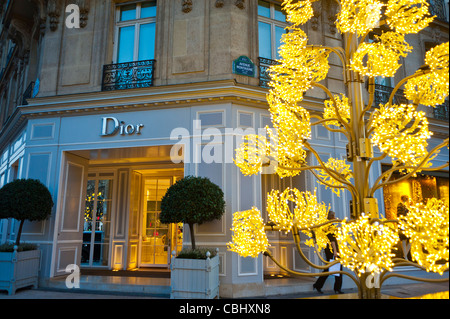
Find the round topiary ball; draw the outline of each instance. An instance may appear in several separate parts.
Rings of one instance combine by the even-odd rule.
[[[225,207],[224,194],[220,187],[204,177],[187,176],[170,186],[161,202],[161,210],[160,219],[162,223],[178,223],[180,222],[188,224],[191,232],[192,248],[196,248],[193,233],[193,225],[215,220],[221,218],[224,212]]]
[[[39,221],[47,219],[50,215],[54,204],[50,193],[46,186],[36,179],[17,179],[3,186],[0,190],[0,219],[7,218],[13,218],[21,222],[17,236],[17,244],[20,240],[20,236],[24,220],[33,221]]]

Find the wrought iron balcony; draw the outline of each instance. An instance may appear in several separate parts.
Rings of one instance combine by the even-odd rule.
[[[431,15],[435,15],[437,19],[444,21],[449,21],[449,18],[446,12],[446,6],[444,0],[428,0],[429,4],[429,11]]]
[[[386,104],[389,100],[389,98],[392,92],[393,88],[391,87],[375,84],[374,107],[379,107],[379,104]],[[433,117],[436,119],[447,121],[449,120],[449,100],[447,99],[442,105],[438,105],[433,108]],[[404,95],[403,90],[399,89],[396,93],[393,98],[393,103],[397,104],[408,103],[408,101]]]
[[[449,101],[448,99],[443,103],[445,104],[438,105],[433,108],[433,114],[435,119],[443,120],[445,121],[449,121]]]
[[[22,105],[28,105],[27,99],[31,98],[34,86],[34,82],[30,82],[30,83],[24,92],[22,98]]]
[[[276,65],[280,62],[266,58],[260,57],[258,58],[259,64],[259,86],[266,88],[270,88],[268,84],[271,80],[271,79],[268,73],[268,69],[273,65]]]
[[[389,100],[389,98],[394,88],[378,84],[375,84],[374,103],[374,107],[378,107],[380,103],[381,104],[386,104]],[[408,103],[408,100],[404,97],[403,90],[399,89],[398,89],[393,98],[393,103],[397,104]]]
[[[156,61],[154,60],[143,60],[141,61],[137,61],[122,63],[104,65],[103,70],[102,87],[102,91],[106,91],[128,89],[149,87],[153,86],[154,78],[154,68]]]

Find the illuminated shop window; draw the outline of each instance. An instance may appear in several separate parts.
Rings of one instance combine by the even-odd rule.
[[[405,195],[414,203],[426,203],[427,200],[431,198],[437,198],[447,202],[449,201],[449,179],[447,173],[447,177],[442,174],[437,173],[432,175],[419,173],[416,177],[407,179],[388,185],[384,187],[384,198],[386,218],[389,219],[393,219],[397,218],[397,207],[401,201],[401,197]],[[392,179],[400,178],[400,175],[394,175]]]

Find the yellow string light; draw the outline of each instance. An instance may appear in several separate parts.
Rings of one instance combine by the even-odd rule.
[[[289,232],[294,225],[301,229],[303,233],[311,238],[304,243],[309,246],[314,246],[314,242],[313,237],[315,237],[318,249],[325,248],[329,241],[326,235],[331,230],[327,227],[315,228],[313,236],[312,230],[307,229],[327,221],[328,213],[330,207],[323,203],[318,203],[316,192],[312,193],[308,191],[300,191],[294,188],[288,188],[281,192],[275,189],[268,193],[267,198],[267,210],[270,220],[280,227],[281,230]]]
[[[232,241],[227,244],[228,250],[235,252],[244,257],[251,257],[256,258],[260,253],[265,252],[270,245],[267,238],[264,227],[264,222],[258,209],[253,207],[249,210],[234,213],[232,227]]]
[[[351,60],[350,67],[353,70],[370,77],[380,76],[385,77],[393,77],[401,64],[398,63],[400,57],[406,57],[408,52],[412,51],[412,49],[404,39],[404,35],[396,32],[385,32],[380,36],[374,36],[379,41],[372,43],[362,43],[354,54]]]
[[[424,267],[427,271],[442,274],[449,266],[449,206],[447,202],[434,198],[429,198],[426,204],[421,203],[409,204],[407,207],[409,211],[406,216],[399,217],[400,222],[399,227],[410,240],[411,247],[410,250],[413,261]]]
[[[283,8],[286,13],[286,20],[292,24],[292,25],[297,26],[301,25],[305,23],[312,17],[314,13],[312,7],[312,2],[317,0],[284,0],[282,4]]]
[[[293,29],[292,31],[283,35],[282,40],[284,44],[280,45],[279,53],[283,62],[279,64],[271,66],[269,72],[271,79],[268,85],[272,88],[271,92],[284,102],[293,105],[303,100],[303,93],[310,89],[312,82],[319,82],[325,78],[329,69],[328,59],[329,53],[326,49],[319,47],[307,47],[307,35],[300,29]],[[293,86],[297,89],[292,90]]]
[[[244,141],[236,151],[235,158],[233,159],[236,166],[238,166],[244,175],[252,175],[256,174],[260,172],[264,161],[270,153],[270,144],[264,136],[260,136],[252,134],[243,137]]]
[[[342,33],[356,33],[360,36],[365,34],[377,26],[381,17],[381,10],[384,5],[381,1],[373,0],[341,0],[341,9],[337,16],[336,25],[337,29]]]
[[[394,264],[392,259],[395,255],[391,252],[399,239],[398,234],[394,229],[380,222],[376,222],[372,223],[369,216],[362,215],[360,218],[354,221],[344,221],[335,233],[339,248],[338,259],[342,265],[356,272],[359,277],[364,273],[370,273],[373,275],[380,272],[385,269],[391,271]]]
[[[388,0],[387,8],[385,12],[387,24],[395,31],[404,34],[416,33],[428,26],[433,21],[434,17],[429,17],[428,5],[428,0]]]
[[[324,109],[323,118],[325,119],[338,118],[336,111],[337,106],[339,116],[347,123],[351,122],[350,121],[350,107],[348,99],[344,94],[341,94],[341,98],[339,95],[333,95],[336,102],[336,107],[331,99],[324,101],[325,108]],[[338,126],[342,124],[337,121],[328,121],[327,124]]]
[[[330,157],[326,163],[325,162],[325,167],[334,171],[338,173],[339,177],[349,182],[353,175],[351,169],[350,165],[346,164],[345,160],[340,160]],[[317,174],[320,176],[323,181],[330,185],[337,186],[342,186],[343,184],[334,178],[330,176],[328,172],[322,169],[321,170],[317,170]],[[331,188],[332,192],[334,192],[339,198],[341,188],[331,187],[325,184],[326,188]]]
[[[431,137],[432,133],[428,129],[428,121],[425,113],[416,111],[414,105],[410,104],[392,105],[387,104],[385,105],[380,105],[379,109],[374,111],[372,124],[373,132],[371,139],[373,144],[378,146],[381,151],[388,154],[394,161],[399,161],[407,166],[417,166],[428,154],[427,148],[428,144],[427,140]],[[421,168],[430,167],[433,156]],[[406,170],[411,172],[411,169]]]
[[[425,62],[430,68],[431,73],[425,74],[409,79],[405,85],[405,94],[406,98],[415,102],[418,103],[429,106],[435,106],[444,103],[445,99],[448,95],[449,89],[449,41],[436,46],[426,53]]]

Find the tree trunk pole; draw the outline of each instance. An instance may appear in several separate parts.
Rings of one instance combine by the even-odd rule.
[[[353,203],[353,218],[359,218],[364,210],[364,198],[367,197],[366,180],[367,180],[366,171],[367,159],[361,156],[362,152],[360,148],[361,144],[360,141],[366,138],[365,133],[364,121],[359,121],[363,109],[365,108],[362,89],[363,81],[359,73],[354,71],[348,70],[347,75],[347,91],[350,105],[351,127],[353,132],[354,140],[348,142],[351,149],[351,160],[353,163],[353,171],[354,185],[357,191],[357,203]],[[346,36],[346,46],[350,46],[348,49],[349,54],[348,56],[349,60],[358,47],[358,39],[356,34],[350,34]]]
[[[23,225],[25,220],[21,220],[20,223],[19,228],[17,234],[16,241],[16,245],[19,246],[20,242],[21,236]]]
[[[191,224],[187,224],[189,225],[190,235],[191,239],[192,249],[196,249],[195,241],[194,232],[194,224],[190,223]]]

